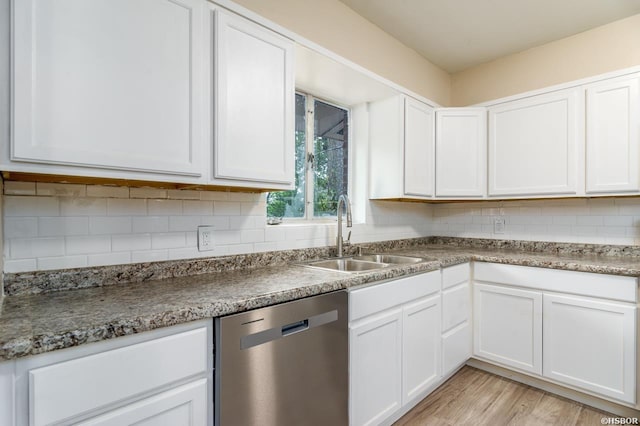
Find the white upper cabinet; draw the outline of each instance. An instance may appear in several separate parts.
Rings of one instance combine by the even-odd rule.
[[[411,98],[405,97],[404,107],[405,115],[404,156],[404,194],[410,196],[429,197],[434,194],[434,108]]]
[[[293,42],[269,30],[236,15],[217,10],[212,12],[214,33],[213,38],[214,59],[213,77],[214,116],[213,129],[213,183],[226,183],[241,185],[245,183],[257,182],[269,188],[292,189],[294,182],[294,163],[295,159],[294,136],[294,103],[295,95],[293,65]]]
[[[173,180],[185,180],[185,176],[201,175],[200,148],[202,143],[201,120],[202,86],[202,2],[198,0],[55,0],[21,0],[13,2],[13,111],[11,146],[4,151],[12,161],[3,160],[5,169],[87,175],[113,176],[114,172],[106,169],[174,175]],[[35,166],[28,163],[44,163],[50,166]],[[90,173],[91,168],[104,171]]]
[[[640,89],[640,72],[632,75],[598,82],[586,87],[586,193],[635,192],[640,191]]]
[[[508,102],[489,107],[489,196],[525,196],[530,197],[554,195],[580,195],[583,191],[584,167],[583,158],[583,137],[584,120],[582,91],[577,88],[548,93]]]
[[[436,110],[436,197],[482,197],[486,195],[487,153],[487,121],[486,108],[444,108]]]
[[[434,108],[417,100],[404,96],[398,96],[369,104],[369,117],[370,199],[395,199],[402,198],[427,199],[433,197],[435,168],[434,159],[434,123],[435,119]]]

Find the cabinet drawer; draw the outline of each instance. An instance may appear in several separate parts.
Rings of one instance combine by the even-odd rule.
[[[206,373],[207,367],[207,332],[205,327],[174,335],[59,363],[29,371],[29,386],[30,424],[35,426],[59,422],[154,390],[183,379]]]
[[[442,288],[444,289],[449,288],[470,280],[470,264],[466,263],[445,268],[442,271]]]
[[[196,381],[131,404],[84,422],[79,423],[78,426],[116,426],[133,424],[142,425],[148,424],[156,426],[171,425],[197,426],[206,424],[207,418],[207,379],[201,379]]]
[[[349,315],[350,321],[352,321],[422,297],[437,292],[440,288],[441,283],[440,271],[433,271],[427,273],[400,279],[385,283],[351,291],[349,297]]]
[[[474,265],[474,281],[504,284],[558,292],[631,302],[637,302],[637,278],[631,277],[561,270],[548,269],[535,267],[477,262]]]

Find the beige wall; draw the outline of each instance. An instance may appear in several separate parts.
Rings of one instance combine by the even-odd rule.
[[[452,106],[465,106],[569,81],[604,73],[627,67],[640,65],[640,14],[639,14],[585,32],[495,60],[452,75],[451,102]]]
[[[237,3],[314,42],[388,79],[444,106],[448,106],[450,102],[450,75],[421,56],[337,0],[233,0]]]

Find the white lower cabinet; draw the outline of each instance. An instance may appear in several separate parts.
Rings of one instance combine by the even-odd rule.
[[[70,424],[93,425],[110,425],[197,426],[213,424],[213,324],[211,320],[202,320],[138,334],[0,363],[0,394],[3,398],[3,411],[0,415],[0,425],[30,426]]]
[[[636,308],[627,304],[601,301],[582,297],[548,294],[544,294],[544,356],[543,361],[545,377],[616,399],[635,404],[635,395],[636,359],[635,354],[636,328]]]
[[[441,285],[439,270],[350,291],[350,425],[368,425],[389,424],[418,402],[439,383],[441,376],[440,347],[440,327],[441,305],[439,290]]]
[[[536,374],[542,374],[542,294],[538,292],[483,284],[474,284],[474,353],[479,356],[505,365]]]
[[[401,390],[402,364],[402,309],[394,309],[383,314],[362,320],[359,324],[350,330],[351,362],[350,372],[351,378],[351,425],[373,425],[378,424],[399,409],[402,403]]]
[[[417,397],[421,396],[423,392],[434,386],[440,380],[440,356],[441,352],[440,345],[441,336],[440,329],[434,325],[439,324],[441,308],[440,295],[435,296],[405,306],[403,310],[402,327],[403,334],[402,339],[402,403],[406,404]]]
[[[466,263],[442,269],[442,337],[442,374],[445,378],[466,362],[472,355],[471,318],[470,264]]]
[[[474,357],[514,368],[574,389],[594,395],[617,403],[639,407],[636,394],[638,329],[638,278],[519,266],[484,263],[476,263],[474,274]]]

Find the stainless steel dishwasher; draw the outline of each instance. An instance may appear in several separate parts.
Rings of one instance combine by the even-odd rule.
[[[250,426],[348,425],[348,294],[344,291],[339,291],[216,319],[215,406],[215,421],[218,426]]]

